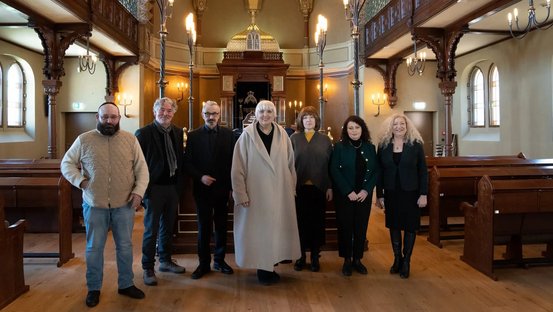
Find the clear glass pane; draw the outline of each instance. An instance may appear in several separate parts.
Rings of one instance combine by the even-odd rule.
[[[14,126],[18,127],[23,125],[23,90],[24,84],[23,73],[20,66],[18,64],[14,64],[9,67],[7,79],[8,84],[7,93],[8,97],[7,110],[7,126]]]
[[[482,71],[478,68],[473,75],[472,86],[472,100],[473,98],[472,107],[472,126],[485,126],[484,115],[485,115],[484,108],[484,81]]]
[[[495,65],[491,73],[490,90],[490,107],[489,111],[490,115],[490,126],[500,126],[500,111],[499,88],[499,79],[498,70]]]

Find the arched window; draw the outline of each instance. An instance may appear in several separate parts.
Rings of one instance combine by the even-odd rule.
[[[248,50],[252,50],[256,51],[260,50],[260,35],[257,31],[253,30],[247,34],[247,39],[246,41],[247,45],[246,49]]]
[[[490,72],[489,79],[489,125],[491,127],[496,127],[500,126],[500,110],[499,87],[499,76],[497,66],[492,65]]]
[[[473,127],[485,127],[485,114],[484,105],[485,107],[484,98],[485,100],[484,91],[484,79],[482,71],[477,67],[475,67],[472,72],[470,76],[469,87],[469,125]]]
[[[499,97],[500,93],[499,71],[495,64],[491,64],[486,77],[478,66],[473,67],[469,77],[468,88],[468,123],[470,127],[478,128],[491,127],[500,127],[500,101]]]
[[[24,113],[25,107],[24,103],[25,95],[25,77],[23,73],[23,70],[20,64],[16,62],[17,63],[12,64],[8,70],[7,77],[7,109],[6,114],[8,127],[24,127]]]

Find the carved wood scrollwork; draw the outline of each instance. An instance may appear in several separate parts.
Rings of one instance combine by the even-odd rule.
[[[379,72],[382,77],[384,81],[384,92],[388,97],[388,102],[390,107],[394,108],[397,103],[397,97],[396,78],[397,70],[403,61],[400,57],[399,59],[379,60],[369,59],[364,65],[368,67],[374,69]]]
[[[45,64],[43,70],[43,74],[50,80],[58,80],[65,75],[63,64],[65,52],[70,45],[74,43],[76,39],[90,34],[91,30],[90,25],[83,23],[75,23],[48,25],[39,24],[31,20],[28,25],[33,28],[39,37],[44,50]]]
[[[122,72],[127,68],[132,65],[138,64],[138,56],[124,57],[116,57],[109,55],[105,54],[101,54],[99,59],[103,62],[106,72],[106,100],[113,100],[114,94],[119,91],[118,84],[118,80]]]

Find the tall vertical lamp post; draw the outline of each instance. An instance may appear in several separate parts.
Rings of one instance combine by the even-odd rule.
[[[165,86],[167,85],[167,81],[165,79],[165,57],[166,37],[168,33],[166,25],[167,18],[170,18],[172,14],[172,8],[175,0],[155,0],[158,6],[160,11],[160,29],[159,33],[160,37],[160,78],[158,82],[159,86],[159,90],[160,98],[164,96]]]
[[[353,40],[354,46],[354,80],[352,83],[354,90],[354,111],[355,115],[359,116],[359,88],[362,83],[359,80],[359,30],[360,14],[363,7],[365,3],[365,0],[343,0],[344,7],[346,16],[346,20],[350,21],[351,31],[351,36]]]
[[[190,55],[189,68],[189,95],[188,99],[189,107],[189,130],[193,130],[193,104],[194,100],[193,95],[193,52],[196,41],[196,33],[194,21],[194,16],[191,12],[186,18],[186,24],[185,22],[186,31],[188,38],[188,42],[187,40]]]
[[[315,42],[317,47],[317,53],[319,57],[319,71],[320,69],[319,78],[319,93],[320,123],[320,129],[324,129],[324,102],[323,73],[324,64],[323,61],[323,54],[326,44],[327,23],[327,19],[322,15],[318,15],[318,22],[316,28],[315,38]]]

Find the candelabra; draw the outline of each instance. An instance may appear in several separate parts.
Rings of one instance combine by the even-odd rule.
[[[411,57],[407,58],[406,62],[408,73],[411,77],[412,76],[416,73],[421,77],[423,73],[425,68],[426,54],[426,52],[417,52],[416,39],[413,39],[414,47],[414,56],[412,59]]]
[[[289,108],[294,110],[294,119],[296,119],[298,114],[298,110],[297,109],[301,110],[301,109],[303,105],[302,101],[293,100],[295,101],[291,102],[293,101],[289,101]]]
[[[132,97],[126,97],[128,96],[124,93],[123,92],[123,96],[121,100],[121,94],[117,95],[117,103],[118,105],[123,107],[124,108],[124,112],[123,114],[126,118],[130,118],[132,116],[128,114],[126,109],[127,107],[128,106],[132,104]]]
[[[193,104],[194,100],[193,95],[193,52],[196,41],[196,34],[194,21],[194,17],[192,13],[189,13],[186,19],[186,31],[188,38],[187,42],[189,50],[190,57],[189,66],[189,95],[188,99],[189,105],[189,130],[193,130]]]
[[[323,59],[323,53],[326,45],[327,23],[327,19],[322,15],[318,15],[318,22],[316,28],[315,37],[315,41],[317,48],[317,53],[319,57],[319,71],[320,69],[319,77],[320,85],[323,86],[323,70],[324,66]],[[323,90],[321,86],[319,89],[320,128],[322,129],[324,124],[324,105],[325,104]]]
[[[359,27],[360,17],[361,11],[365,3],[365,0],[361,2],[358,0],[343,0],[344,7],[346,16],[346,20],[350,21],[351,31],[351,35],[354,45],[354,80],[352,83],[354,90],[354,111],[355,115],[359,116],[359,108],[360,104],[359,95],[359,89],[362,82],[359,81]]]
[[[178,82],[177,85],[177,100],[176,98],[177,103],[178,103],[183,100],[184,96],[184,89],[185,91],[188,87],[188,84],[183,82]]]
[[[377,115],[376,113],[374,116],[377,117],[380,115],[380,106],[386,104],[387,100],[387,95],[385,94],[382,95],[379,93],[375,94],[374,93],[371,97],[372,103],[378,107]]]
[[[79,61],[78,72],[81,72],[88,71],[91,75],[94,74],[96,68],[97,56],[93,54],[90,53],[89,44],[89,39],[90,35],[86,35],[86,55],[80,55],[78,59]]]
[[[158,82],[159,88],[160,98],[164,97],[165,86],[167,85],[167,81],[165,79],[165,55],[166,41],[166,37],[168,33],[166,26],[167,18],[171,17],[174,0],[155,0],[158,6],[160,11],[160,29],[159,33],[160,37],[160,78]]]
[[[508,23],[510,32],[513,38],[521,39],[525,37],[532,28],[536,28],[542,30],[550,28],[553,24],[553,23],[547,24],[550,16],[550,11],[551,5],[550,0],[546,0],[545,7],[547,10],[547,15],[543,21],[538,21],[536,16],[535,9],[533,4],[534,0],[529,0],[528,17],[528,22],[526,26],[522,29],[519,27],[518,10],[519,9],[515,8],[512,15],[510,12],[508,15]],[[512,25],[513,15],[516,25],[517,31],[520,35],[513,33]]]

